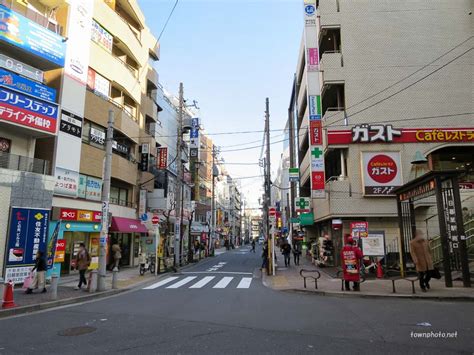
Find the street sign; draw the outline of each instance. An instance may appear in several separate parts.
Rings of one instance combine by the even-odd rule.
[[[299,168],[289,168],[289,181],[291,182],[295,182],[299,181]]]
[[[269,210],[269,216],[271,217],[276,216],[276,208],[274,207],[270,207]]]
[[[154,215],[151,220],[153,225],[157,225],[160,221],[159,216],[155,215]]]
[[[308,212],[312,209],[310,207],[311,201],[312,200],[308,197],[296,197],[295,200],[296,212]]]

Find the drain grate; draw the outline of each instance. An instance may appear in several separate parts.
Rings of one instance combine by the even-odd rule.
[[[86,334],[91,333],[97,330],[97,328],[95,327],[85,326],[82,326],[78,327],[69,328],[59,331],[58,334],[60,336],[77,336]]]

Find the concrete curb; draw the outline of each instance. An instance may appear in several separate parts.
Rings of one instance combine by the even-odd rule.
[[[102,292],[97,292],[81,296],[68,298],[35,304],[6,309],[0,309],[0,319],[22,314],[35,312],[67,305],[75,304],[94,300],[98,300],[107,297],[135,290],[147,285],[150,285],[158,281],[165,276],[176,274],[172,272],[166,272],[156,276],[152,279],[143,280],[124,288],[107,290]],[[180,267],[180,271],[185,270],[200,263],[199,262],[190,264]]]
[[[348,291],[350,292],[338,291],[330,291],[303,289],[296,289],[292,288],[288,289],[274,289],[267,280],[267,277],[266,273],[262,272],[262,285],[275,291],[279,291],[295,293],[313,294],[319,296],[324,296],[346,298],[360,298],[383,299],[397,299],[420,300],[425,300],[445,302],[451,301],[470,302],[474,302],[474,297],[464,296],[419,296],[411,294],[370,294]]]
[[[38,311],[57,307],[67,305],[83,302],[96,299],[100,299],[106,297],[124,292],[130,289],[125,288],[123,289],[114,289],[82,296],[69,298],[36,304],[29,305],[12,308],[8,309],[0,310],[0,319],[12,316],[26,313],[30,313]]]

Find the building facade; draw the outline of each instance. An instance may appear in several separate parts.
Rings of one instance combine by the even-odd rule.
[[[399,228],[395,189],[429,170],[451,170],[466,171],[460,177],[463,188],[461,195],[464,207],[472,211],[474,131],[472,109],[472,33],[469,1],[460,0],[448,3],[419,1],[402,2],[330,1],[306,1],[304,3],[304,20],[305,32],[301,43],[290,109],[295,124],[297,163],[300,172],[299,197],[311,197],[313,224],[305,226],[308,243],[325,236],[333,239],[336,251],[331,262],[338,265],[338,254],[345,234],[376,233],[383,236],[385,254],[398,253],[403,246],[399,245]],[[430,236],[438,236],[439,232],[431,221],[439,212],[432,202],[416,207],[416,225]],[[426,158],[426,163],[417,165],[415,156]]]
[[[107,247],[117,243],[122,247],[122,265],[136,265],[142,237],[149,231],[138,220],[140,189],[152,190],[154,176],[150,167],[155,164],[157,155],[155,134],[159,109],[154,94],[158,86],[158,75],[152,64],[159,59],[159,44],[145,24],[145,18],[136,1],[103,1],[99,0],[59,1],[39,1],[2,1],[3,25],[0,45],[2,57],[7,56],[9,64],[17,60],[26,65],[22,73],[9,72],[5,76],[22,75],[14,91],[22,95],[20,88],[27,88],[38,95],[39,102],[28,104],[42,115],[33,115],[27,131],[25,125],[2,115],[0,123],[0,135],[10,146],[4,150],[8,179],[23,180],[14,170],[25,170],[34,186],[43,187],[34,193],[23,188],[23,201],[10,199],[9,206],[50,208],[48,236],[57,228],[65,249],[62,257],[54,267],[63,274],[72,272],[79,243],[85,243],[92,256],[92,265],[97,265],[98,260],[103,168],[107,123],[110,110],[114,116],[114,137],[110,199],[111,224]],[[45,48],[28,48],[20,43],[28,41],[14,41],[14,36],[36,36],[21,28],[32,22],[41,29]],[[10,215],[9,228],[13,222],[12,210],[6,209],[2,216]],[[2,85],[2,90],[8,91],[9,77]],[[14,167],[13,160],[22,162]],[[2,230],[2,238],[8,233]],[[33,83],[24,81],[32,79]]]

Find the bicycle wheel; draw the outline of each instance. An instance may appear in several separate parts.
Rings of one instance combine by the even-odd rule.
[[[139,272],[141,276],[143,276],[145,272],[145,268],[141,266],[140,267]]]
[[[155,264],[151,264],[149,268],[150,271],[153,275],[155,272]]]

